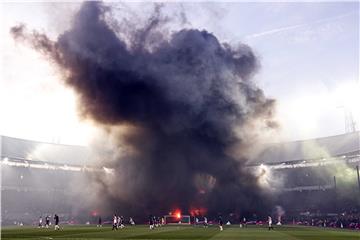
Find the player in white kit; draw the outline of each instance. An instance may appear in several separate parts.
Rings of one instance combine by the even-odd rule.
[[[113,221],[112,230],[117,230],[117,219],[118,219],[116,215],[116,213],[113,217]]]
[[[272,225],[272,220],[271,216],[268,216],[268,230],[274,230],[274,229]]]

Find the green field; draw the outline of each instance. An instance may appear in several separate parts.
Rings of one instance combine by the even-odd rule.
[[[62,230],[56,231],[52,229],[43,229],[24,227],[17,227],[1,228],[1,239],[43,239],[82,240],[89,239],[94,240],[117,239],[234,239],[253,240],[257,239],[276,240],[294,240],[298,239],[317,240],[338,240],[342,239],[353,240],[360,240],[360,232],[356,231],[333,229],[328,229],[304,227],[298,227],[286,226],[278,227],[273,231],[269,231],[264,227],[249,227],[245,229],[233,226],[229,227],[225,226],[224,231],[221,233],[217,227],[202,228],[202,227],[169,226],[158,228],[150,231],[147,226],[126,227],[117,231],[112,231],[110,227],[97,228],[92,226],[64,226]]]

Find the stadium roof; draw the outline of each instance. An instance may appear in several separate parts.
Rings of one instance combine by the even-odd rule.
[[[298,141],[281,143],[275,143],[268,146],[250,163],[252,164],[275,164],[299,161],[334,157],[347,155],[358,154],[360,151],[360,142],[359,131],[355,132],[349,133],[339,135],[321,138]]]
[[[0,136],[0,154],[2,158],[8,158],[22,160],[42,161],[44,162],[64,164],[73,164],[82,165],[87,164],[90,157],[90,151],[87,147],[70,145],[66,145],[40,142],[15,138],[4,136]]]
[[[360,141],[359,132],[355,132],[345,134],[321,138],[290,142],[270,144],[254,159],[248,163],[249,165],[270,164],[290,163],[305,160],[309,160],[334,157],[346,155],[360,154]],[[32,141],[4,136],[0,136],[0,154],[2,158],[8,157],[9,158],[23,160],[42,161],[51,163],[85,165],[89,163],[91,152],[89,148],[81,146],[65,145]]]

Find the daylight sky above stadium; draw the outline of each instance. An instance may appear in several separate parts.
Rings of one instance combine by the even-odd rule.
[[[269,3],[265,2],[251,3],[193,3],[185,2],[181,4],[170,3],[163,8],[164,13],[174,11],[184,11],[187,20],[186,27],[205,29],[217,36],[219,40],[235,46],[241,42],[249,45],[261,60],[261,67],[255,78],[256,83],[262,88],[267,96],[277,100],[277,119],[281,126],[278,141],[285,141],[326,136],[345,133],[345,117],[351,115],[359,128],[360,109],[359,64],[359,3],[314,3],[310,2],[286,3]],[[63,86],[53,66],[43,57],[27,46],[14,42],[9,33],[9,29],[16,24],[25,23],[28,28],[47,32],[53,39],[69,27],[71,16],[79,7],[78,2],[52,3],[34,2],[1,2],[1,41],[0,50],[1,54],[0,107],[0,135],[4,135],[41,141],[86,145],[96,131],[92,123],[79,119],[76,108],[76,96],[71,90]],[[127,3],[127,10],[139,14],[149,8],[140,3]]]

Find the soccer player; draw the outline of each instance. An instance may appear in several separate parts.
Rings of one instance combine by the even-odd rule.
[[[124,228],[125,227],[124,222],[124,218],[122,215],[120,218],[119,225],[120,223],[120,228]]]
[[[160,225],[160,217],[156,217],[155,220],[156,225],[154,226],[159,227]]]
[[[59,230],[60,229],[59,224],[59,217],[56,213],[54,216],[55,224],[55,230]]]
[[[117,214],[114,214],[113,219],[112,231],[113,230],[117,230],[117,224],[118,220],[117,222],[118,219],[116,215]]]
[[[38,228],[42,228],[43,227],[42,224],[42,216],[40,216],[39,221]]]
[[[45,227],[48,228],[50,224],[50,217],[48,216],[46,216],[45,221]]]
[[[121,221],[120,216],[117,216],[116,228],[118,229],[120,225],[120,219]]]
[[[98,223],[97,227],[102,227],[102,220],[101,216],[99,216]]]
[[[223,231],[223,222],[221,214],[218,219],[220,231]]]
[[[154,227],[158,227],[157,221],[157,217],[154,215],[153,217]]]
[[[208,226],[208,224],[207,217],[204,217],[204,227],[207,228]]]
[[[272,220],[271,216],[268,216],[268,230],[272,230],[270,229],[274,230],[273,226],[272,225]]]
[[[134,219],[133,221],[132,217],[130,217],[129,222],[133,227],[135,224]]]
[[[149,215],[149,228],[150,230],[154,229],[154,219],[152,215]]]

